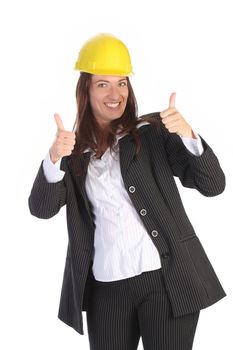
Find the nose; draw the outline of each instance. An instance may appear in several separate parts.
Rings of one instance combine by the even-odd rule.
[[[118,100],[120,95],[119,90],[120,89],[116,86],[110,86],[108,96],[110,98],[113,100]]]

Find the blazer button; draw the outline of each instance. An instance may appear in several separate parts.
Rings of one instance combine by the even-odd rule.
[[[169,256],[169,252],[165,252],[161,254],[161,255],[163,259],[167,259]]]
[[[129,188],[129,192],[134,193],[135,191],[135,187],[134,186],[130,186]]]
[[[141,215],[144,216],[147,214],[147,210],[145,209],[141,209],[140,212]]]
[[[157,237],[158,235],[159,234],[157,230],[153,230],[151,233],[151,234],[153,237]]]

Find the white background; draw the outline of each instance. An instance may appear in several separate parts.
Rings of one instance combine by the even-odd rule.
[[[55,136],[56,130],[53,114],[57,111],[62,116],[65,127],[71,131],[75,120],[75,88],[79,73],[73,70],[80,46],[91,36],[103,32],[112,33],[124,41],[130,50],[135,76],[131,79],[138,101],[140,114],[163,110],[168,107],[169,97],[174,90],[177,94],[176,107],[197,132],[205,139],[215,152],[226,175],[227,185],[225,192],[219,196],[210,198],[204,197],[196,191],[179,187],[187,213],[228,296],[214,305],[201,312],[194,343],[194,350],[207,349],[232,349],[232,229],[232,92],[233,71],[232,36],[233,31],[231,1],[180,1],[143,1],[136,3],[132,1],[109,1],[10,0],[0,2],[0,78],[1,152],[1,229],[0,256],[1,280],[0,315],[1,349],[45,349],[89,349],[85,312],[84,319],[84,336],[80,335],[57,318],[67,241],[65,207],[57,215],[49,220],[38,219],[30,215],[27,202],[35,176]],[[139,350],[143,347],[140,340]]]

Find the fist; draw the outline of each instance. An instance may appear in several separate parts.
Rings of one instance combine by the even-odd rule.
[[[54,114],[55,121],[57,126],[57,131],[55,139],[52,145],[49,150],[50,156],[52,162],[55,163],[61,158],[65,156],[67,156],[71,154],[74,147],[76,141],[75,138],[75,134],[74,132],[66,131],[63,125],[62,119],[61,118],[58,114]]]
[[[162,121],[165,126],[170,133],[175,133],[180,136],[188,137],[192,138],[196,138],[191,127],[183,117],[178,111],[175,106],[175,103],[176,93],[172,93],[169,100],[169,108],[165,110],[160,113],[160,117],[162,118]]]

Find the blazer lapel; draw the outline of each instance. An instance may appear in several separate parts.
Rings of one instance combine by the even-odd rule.
[[[133,139],[131,136],[127,135],[126,136],[119,140],[119,144],[120,160],[120,166],[122,177],[125,178],[127,171],[133,159],[136,152],[135,143],[134,145]]]
[[[91,152],[86,152],[79,158],[80,164],[79,164],[81,168],[84,172],[84,175],[79,177],[80,190],[86,203],[88,203],[88,199],[87,194],[85,188],[85,182],[87,173],[88,165],[90,160]]]
[[[128,170],[131,163],[134,159],[136,154],[136,148],[134,140],[132,135],[129,134],[118,140],[119,144],[120,160],[120,164],[121,172],[123,178],[125,178],[127,171]],[[143,126],[138,129],[139,131],[139,135],[141,138],[143,133],[147,132],[148,128],[147,126]]]
[[[91,152],[86,152],[81,155],[82,156],[76,157],[74,157],[74,165],[83,171],[85,173],[81,176],[74,176],[75,181],[76,185],[79,189],[81,195],[83,199],[87,210],[91,220],[93,220],[91,212],[91,204],[89,201],[86,191],[85,186],[85,182],[87,173],[88,165],[90,160]]]

